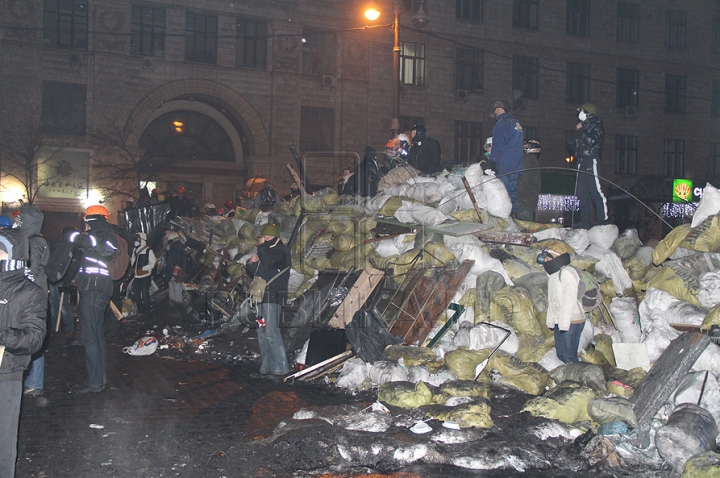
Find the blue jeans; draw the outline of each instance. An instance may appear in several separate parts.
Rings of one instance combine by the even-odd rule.
[[[278,304],[270,303],[261,303],[259,306],[259,316],[264,318],[266,325],[257,329],[258,340],[261,360],[260,373],[264,374],[285,375],[289,373],[289,368],[286,354],[280,331],[280,326],[282,306]]]
[[[557,324],[554,329],[554,333],[556,352],[558,359],[564,363],[568,363],[579,362],[578,353],[578,349],[581,335],[585,325],[585,322],[578,324],[570,324],[570,327],[568,331],[560,331]]]
[[[7,477],[11,478],[15,476],[15,467],[17,455],[17,443],[20,409],[22,394],[22,381],[18,380],[9,380],[5,381],[0,381],[0,423],[3,423],[0,427],[0,477]]]
[[[31,361],[25,383],[25,387],[41,390],[44,388],[44,365],[45,363],[44,350],[40,350],[37,355],[33,355],[33,359]]]
[[[511,214],[517,214],[518,210],[518,204],[517,200],[518,190],[518,181],[520,174],[518,173],[512,173],[498,177],[504,184],[510,198],[511,199],[512,209]]]
[[[60,303],[60,283],[52,284],[50,282],[49,287],[50,313],[50,329],[54,330],[56,326],[58,312],[58,308]],[[72,308],[68,294],[63,295],[63,303],[62,307],[61,318],[63,329],[66,333],[72,332],[74,329],[74,320]]]
[[[113,282],[107,277],[101,277],[93,284],[91,289],[80,292],[79,310],[81,323],[81,341],[85,349],[85,361],[87,372],[87,379],[84,385],[93,386],[101,386],[106,383],[107,361],[107,355],[103,324],[105,316],[105,310],[108,305],[113,293]]]

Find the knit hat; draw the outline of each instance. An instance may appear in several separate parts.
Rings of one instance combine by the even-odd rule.
[[[501,108],[508,112],[509,109],[508,102],[507,102],[503,100],[499,100],[494,103],[494,109],[499,108]]]
[[[261,236],[267,236],[278,237],[279,235],[279,229],[277,225],[268,223],[262,228],[261,232]]]

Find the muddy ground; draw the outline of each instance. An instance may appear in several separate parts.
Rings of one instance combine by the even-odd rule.
[[[519,392],[495,388],[491,398],[493,429],[448,430],[437,420],[428,422],[433,431],[419,436],[408,430],[421,416],[418,412],[391,408],[392,424],[385,433],[350,431],[321,419],[294,420],[291,415],[302,408],[318,409],[329,415],[360,411],[375,401],[377,392],[349,393],[321,380],[280,384],[249,378],[257,368],[257,342],[253,331],[225,330],[212,323],[188,324],[164,306],[148,317],[132,317],[124,321],[109,341],[109,388],[100,394],[74,395],[70,388],[84,379],[83,349],[61,332],[50,336],[46,358],[45,393],[39,398],[26,397],[22,404],[17,477],[301,477],[310,476],[481,477],[531,476],[536,477],[667,477],[669,471],[625,464],[622,468],[591,467],[581,452],[590,435],[576,439],[552,438],[541,440],[532,432],[552,426],[552,422],[518,412],[530,397]],[[123,354],[122,349],[150,331],[161,337],[164,328],[169,331],[169,347],[145,358]],[[219,332],[204,340],[193,339],[209,329]],[[196,346],[204,342],[205,346],[198,352]]]

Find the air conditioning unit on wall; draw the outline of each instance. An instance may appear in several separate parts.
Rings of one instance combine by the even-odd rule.
[[[637,107],[635,106],[625,106],[624,113],[624,117],[627,118],[631,118],[636,116],[637,114]]]
[[[470,92],[466,90],[456,90],[455,97],[456,101],[461,101],[466,102],[469,98]]]
[[[324,75],[322,78],[322,86],[325,87],[330,87],[332,88],[337,86],[337,79],[335,76],[329,75]]]
[[[142,61],[142,65],[143,69],[153,69],[156,67],[157,61],[155,58],[144,58]]]

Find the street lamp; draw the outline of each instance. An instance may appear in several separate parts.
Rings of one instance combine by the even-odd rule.
[[[399,96],[400,54],[399,32],[400,26],[400,16],[402,9],[402,0],[394,0],[393,7],[394,18],[393,27],[394,36],[393,57],[393,116],[391,126],[393,137],[397,136],[400,130],[399,111],[400,94]],[[413,15],[412,20],[414,26],[421,29],[427,26],[429,19],[424,10],[424,0],[414,0],[420,3],[417,12]],[[364,13],[366,20],[375,21],[380,17],[381,13],[375,4],[375,0],[371,0],[370,4]]]

